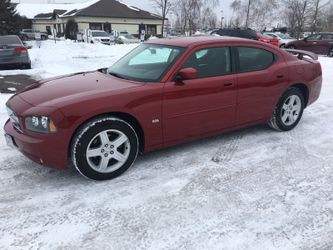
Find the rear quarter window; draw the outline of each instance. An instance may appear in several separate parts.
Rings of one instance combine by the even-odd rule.
[[[273,64],[276,59],[276,56],[272,53],[266,50],[257,48],[247,47],[238,47],[237,50],[238,50],[239,60],[239,72],[241,73],[245,72],[258,71],[263,70],[268,68]]]

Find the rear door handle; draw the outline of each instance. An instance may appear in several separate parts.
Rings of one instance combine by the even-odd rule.
[[[284,78],[284,75],[277,75],[276,77],[279,79]]]
[[[231,87],[235,84],[231,83],[224,83],[224,86],[227,87]]]

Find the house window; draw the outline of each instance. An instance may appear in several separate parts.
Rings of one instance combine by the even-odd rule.
[[[110,34],[112,29],[111,28],[111,24],[107,22],[105,23],[104,23],[103,27],[104,31]]]
[[[147,25],[147,33],[146,31],[147,35],[156,35],[157,33],[157,26],[155,25]]]
[[[89,29],[94,30],[103,30],[102,25],[102,23],[89,23]]]
[[[51,26],[46,26],[46,31],[48,35],[51,35]]]

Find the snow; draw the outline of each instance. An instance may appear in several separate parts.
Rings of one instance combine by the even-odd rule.
[[[324,79],[321,97],[317,102],[305,110],[302,120],[295,130],[284,133],[276,132],[264,126],[257,126],[162,150],[139,157],[135,165],[119,178],[105,182],[88,181],[73,170],[59,170],[42,167],[28,160],[18,152],[7,147],[4,138],[0,137],[0,249],[175,249],[333,249],[333,130],[333,58],[320,57],[323,69]],[[30,74],[43,77],[83,70],[93,69],[108,65],[135,45],[112,46],[81,44],[60,42],[54,45],[48,41],[40,49],[32,48],[31,54],[35,68]],[[4,103],[11,95],[0,94],[0,124],[4,124],[7,117]],[[52,54],[52,60],[45,58],[48,53]]]
[[[113,63],[123,55],[127,53],[139,44],[125,45],[113,45],[111,46],[100,44],[76,43],[70,40],[62,41],[57,41],[57,43],[51,40],[43,41],[40,49],[34,41],[30,43],[33,47],[29,51],[29,55],[32,62],[32,70],[0,70],[0,75],[7,75],[26,74],[37,80],[40,79],[78,72],[93,70],[110,66]]]
[[[84,1],[81,3],[57,3],[53,4],[45,3],[19,3],[16,8],[18,14],[25,16],[30,19],[34,18],[37,14],[45,13],[49,13],[53,12],[54,9],[67,10],[67,12],[77,9],[78,10],[86,8],[99,1],[100,0],[87,0],[89,1]]]

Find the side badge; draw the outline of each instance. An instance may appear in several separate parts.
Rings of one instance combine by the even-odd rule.
[[[159,123],[161,121],[158,119],[153,119],[152,122],[154,124]]]

